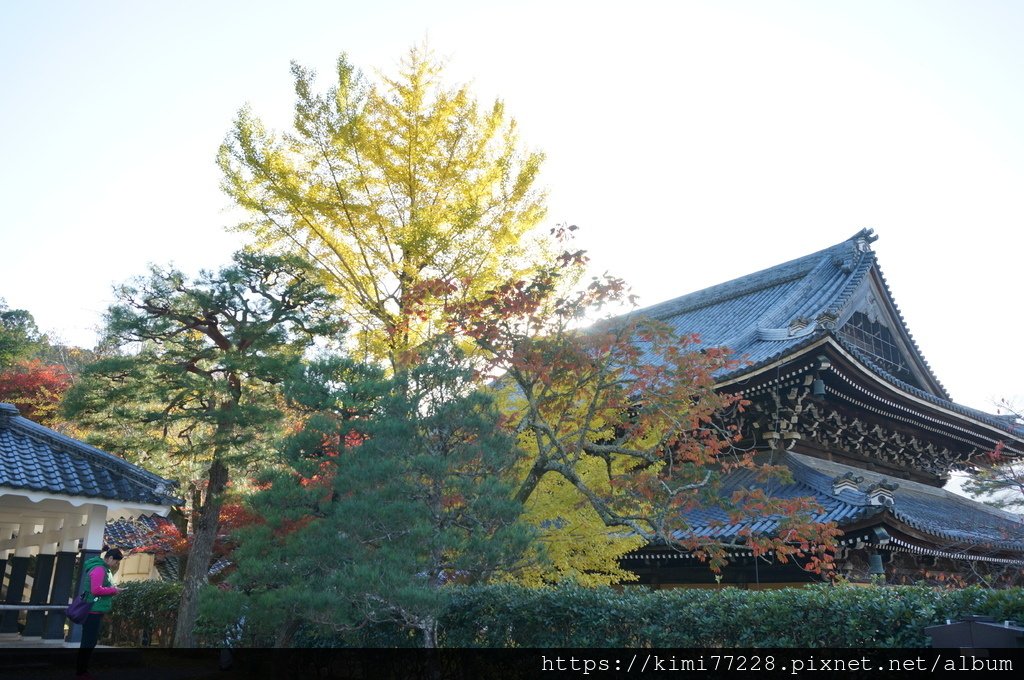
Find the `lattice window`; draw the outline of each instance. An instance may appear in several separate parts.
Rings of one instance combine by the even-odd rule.
[[[896,377],[910,384],[920,387],[907,362],[899,350],[892,334],[887,327],[878,322],[871,321],[864,313],[858,312],[853,315],[840,331],[842,337],[869,355],[872,360],[881,368]]]

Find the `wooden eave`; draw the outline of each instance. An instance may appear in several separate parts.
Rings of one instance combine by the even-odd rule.
[[[903,448],[898,438],[891,448],[877,449],[879,442],[875,437],[875,452],[859,450],[860,445],[829,445],[799,436],[783,443],[787,449],[939,487],[946,483],[952,470],[970,468],[974,457],[990,452],[1002,441],[1006,454],[1024,458],[1024,441],[992,416],[961,406],[897,381],[865,364],[829,332],[778,359],[729,376],[719,383],[719,389],[737,393],[762,405],[762,418],[766,416],[764,409],[771,401],[796,395],[803,404],[802,425],[794,425],[795,431],[808,426],[806,419],[814,409],[842,414],[846,421],[859,421],[870,428],[879,426],[891,436],[899,434],[911,448]],[[814,379],[821,379],[825,389],[824,397],[810,396]],[[761,429],[751,433],[759,437],[768,432],[762,420]]]
[[[1024,554],[1001,546],[996,546],[978,542],[969,543],[952,539],[921,530],[907,524],[886,509],[881,512],[864,517],[841,527],[844,535],[850,535],[880,527],[884,529],[892,539],[929,550],[945,553],[959,553],[966,557],[978,559],[993,558],[1018,561],[1024,560]]]
[[[994,447],[997,442],[1003,442],[1011,453],[1024,456],[1024,439],[991,423],[953,409],[928,400],[900,388],[871,370],[843,347],[830,333],[806,346],[746,373],[735,375],[719,383],[718,389],[744,394],[756,388],[775,385],[782,387],[802,384],[807,375],[819,375],[825,382],[829,394],[838,396],[844,386],[857,391],[866,399],[870,399],[880,415],[896,418],[897,422],[918,423],[932,429],[939,428],[944,432],[960,432],[977,440],[979,446]],[[829,370],[818,371],[818,358],[822,354],[833,364]]]

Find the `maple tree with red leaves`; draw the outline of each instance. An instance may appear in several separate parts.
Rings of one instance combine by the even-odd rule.
[[[64,394],[72,385],[72,376],[63,366],[44,363],[37,359],[19,361],[9,369],[0,371],[0,402],[11,403],[17,407],[22,416],[51,428],[59,428],[61,424],[60,404]]]
[[[511,429],[532,456],[522,470],[515,497],[525,504],[535,523],[557,533],[569,522],[598,521],[612,532],[629,533],[621,553],[645,543],[665,543],[696,554],[717,570],[725,564],[726,545],[721,540],[697,537],[686,522],[687,511],[711,505],[725,509],[736,523],[772,515],[782,517],[779,531],[768,536],[742,529],[734,540],[759,555],[771,554],[782,562],[794,557],[810,571],[830,570],[836,526],[814,521],[813,514],[820,509],[809,499],[775,499],[758,490],[723,496],[723,483],[730,471],[755,468],[764,479],[789,476],[786,468],[761,464],[754,449],[742,449],[734,415],[747,406],[739,397],[717,390],[715,376],[741,365],[726,348],[702,346],[698,336],[678,333],[655,321],[632,313],[581,328],[581,322],[609,306],[633,301],[623,280],[608,275],[593,278],[585,287],[573,289],[587,261],[583,251],[567,249],[530,279],[511,282],[480,298],[455,305],[448,317],[460,320],[456,329],[481,348],[481,374],[501,376],[494,384]],[[575,227],[553,229],[556,240],[566,243]],[[567,516],[582,505],[589,516]],[[539,503],[542,498],[558,498],[554,504]]]

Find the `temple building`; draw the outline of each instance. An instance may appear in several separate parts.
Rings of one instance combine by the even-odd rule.
[[[953,402],[924,359],[890,293],[870,244],[877,238],[865,229],[842,243],[798,259],[642,310],[640,314],[662,321],[681,333],[697,333],[705,346],[727,347],[744,360],[743,366],[719,377],[719,389],[740,395],[751,403],[739,424],[747,446],[757,447],[760,456],[789,467],[793,482],[764,484],[748,472],[733,473],[727,483],[734,488],[762,485],[775,498],[813,497],[822,510],[814,520],[835,523],[842,530],[835,573],[856,583],[883,579],[889,583],[1021,583],[1024,564],[1024,527],[1021,516],[978,503],[943,488],[955,470],[967,470],[1002,442],[1004,455],[1017,457],[1024,453],[1024,431],[1013,418],[992,415]],[[821,579],[792,562],[782,565],[770,556],[753,559],[735,538],[744,529],[770,533],[779,522],[776,516],[735,524],[717,508],[703,508],[687,515],[693,532],[732,544],[730,564],[717,576],[690,554],[656,544],[626,555],[622,563],[653,587],[703,584],[769,588]]]

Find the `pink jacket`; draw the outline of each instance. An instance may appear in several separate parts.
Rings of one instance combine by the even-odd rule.
[[[90,584],[90,592],[95,596],[108,596],[115,595],[120,591],[115,587],[107,587],[103,585],[105,577],[105,568],[101,567],[95,567],[89,572]]]

